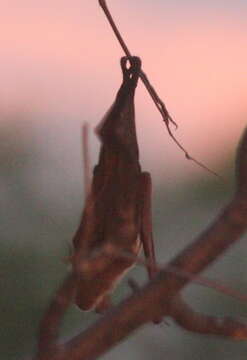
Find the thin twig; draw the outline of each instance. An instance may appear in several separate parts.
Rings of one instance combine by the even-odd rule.
[[[85,122],[82,127],[82,146],[83,166],[84,182],[84,186],[86,197],[85,195],[86,199],[88,195],[90,190],[91,178],[91,168],[90,164],[89,147],[89,127],[88,123]]]
[[[186,159],[191,160],[199,166],[217,177],[221,179],[221,178],[217,173],[210,169],[202,163],[191,156],[181,143],[180,143],[171,131],[170,124],[172,124],[177,128],[178,126],[169,113],[164,102],[161,99],[154,88],[151,84],[146,74],[141,69],[140,73],[140,77],[147,90],[151,97],[156,107],[160,113],[165,124],[169,135],[179,148],[184,152]],[[132,57],[131,53],[124,40],[119,30],[118,29],[105,0],[99,0],[99,4],[104,12],[113,31],[119,43],[127,57]]]

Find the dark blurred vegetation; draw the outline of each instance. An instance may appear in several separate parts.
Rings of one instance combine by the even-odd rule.
[[[49,148],[44,156],[40,152],[40,142],[45,143],[48,130],[39,137],[32,128],[29,121],[17,114],[15,119],[5,117],[1,123],[0,161],[1,167],[0,187],[1,199],[1,232],[0,253],[1,261],[0,280],[1,296],[0,300],[1,316],[0,346],[1,359],[12,360],[21,359],[34,350],[39,321],[51,297],[67,270],[67,266],[63,260],[69,252],[70,242],[79,220],[83,202],[81,180],[77,173],[63,173],[55,159],[49,158]],[[214,177],[203,173],[201,178],[167,184],[164,178],[163,186],[154,190],[154,210],[153,219],[157,256],[160,263],[164,263],[186,245],[203,229],[210,223],[221,208],[231,197],[234,187],[233,173],[234,169],[233,158],[229,154],[229,160],[221,165],[221,175],[225,178],[225,183],[219,181]],[[121,345],[106,355],[104,359],[181,359],[185,360],[198,359],[246,359],[247,344],[214,337],[201,336],[185,332],[169,321],[160,326],[147,326]],[[246,264],[247,248],[244,239],[216,263],[204,275],[223,282],[243,293],[247,293]],[[234,315],[239,317],[247,318],[247,305],[206,288],[192,285],[183,292],[198,310],[217,315]],[[61,334],[69,337],[96,319],[97,315],[89,313],[82,313],[74,306],[66,316]],[[127,295],[129,291],[124,280],[114,295],[115,303]],[[146,279],[145,269],[137,267],[132,273],[141,283]],[[74,190],[68,190],[68,186],[72,186],[75,175]],[[41,174],[47,180],[42,183]],[[45,183],[44,190],[39,189]],[[71,183],[67,184],[68,177]]]

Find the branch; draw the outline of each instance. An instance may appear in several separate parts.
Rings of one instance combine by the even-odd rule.
[[[170,307],[169,316],[172,317],[175,322],[185,329],[192,332],[210,335],[211,334],[221,336],[229,337],[233,339],[242,340],[247,339],[247,324],[244,324],[232,318],[226,317],[225,318],[205,315],[197,312],[188,305],[182,298],[179,293],[176,297],[174,297],[170,303]],[[128,282],[133,292],[137,292],[140,288],[134,279],[129,279]]]
[[[88,143],[89,135],[89,127],[88,123],[85,122],[82,127],[82,145],[83,165],[84,185],[84,186],[86,197],[87,197],[90,191],[91,181],[91,168],[89,152],[89,147]]]
[[[178,324],[188,331],[204,334],[222,336],[237,340],[247,340],[247,324],[242,323],[232,318],[228,317],[218,317],[205,315],[195,311],[178,295],[171,303],[171,310],[170,315],[174,320]]]
[[[73,274],[69,274],[60,287],[57,292],[50,304],[41,322],[40,327],[38,347],[38,354],[41,354],[50,350],[54,351],[57,347],[56,342],[58,336],[58,332],[61,321],[66,311],[72,302],[74,298],[76,289],[76,276]]]
[[[182,272],[189,273],[195,276],[201,272],[231,245],[239,239],[246,229],[247,223],[247,131],[245,131],[237,156],[237,190],[234,199],[223,211],[211,226],[205,231],[189,246],[167,265],[168,270],[164,269],[150,282],[107,314],[88,329],[61,346],[55,352],[47,350],[34,359],[51,360],[91,360],[97,358],[126,337],[139,327],[155,318],[167,316],[175,311],[171,304],[175,300],[174,298],[192,279],[170,272],[169,268],[175,267]],[[220,327],[214,321],[214,328],[219,332],[220,328],[226,335],[226,327],[229,329],[238,327],[239,331],[234,331],[234,338],[246,338],[246,327],[235,322],[233,327],[231,320],[224,320]],[[60,306],[58,317],[55,316],[57,327],[68,305],[72,301],[71,297],[72,291],[67,296],[66,306]],[[56,310],[56,306],[50,305],[50,315],[45,316],[46,320],[53,317],[52,308]],[[73,276],[68,281],[68,287],[73,289]],[[57,332],[56,329],[52,329],[52,339]],[[176,320],[182,322],[187,323],[176,315]],[[53,304],[59,301],[59,295]],[[44,333],[47,325],[43,326]],[[66,291],[61,291],[66,295]],[[204,320],[210,319],[203,317]]]

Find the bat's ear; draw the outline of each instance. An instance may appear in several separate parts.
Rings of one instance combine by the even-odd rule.
[[[138,78],[140,74],[141,66],[141,60],[139,57],[133,56],[129,57],[125,56],[127,57],[122,57],[120,62],[123,74],[123,79],[124,81],[128,80],[133,79],[134,82],[137,82]]]

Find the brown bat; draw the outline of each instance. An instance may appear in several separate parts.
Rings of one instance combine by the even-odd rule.
[[[73,240],[74,249],[73,264],[74,270],[78,276],[78,287],[75,302],[83,310],[95,310],[101,312],[110,306],[110,295],[116,284],[128,269],[135,263],[135,259],[143,245],[144,252],[149,264],[148,268],[149,276],[152,277],[156,270],[152,235],[151,212],[151,179],[149,174],[141,171],[135,123],[134,104],[135,90],[141,70],[141,60],[137,57],[132,57],[121,58],[121,66],[123,74],[123,82],[117,94],[115,101],[96,130],[101,142],[99,161],[94,170],[92,184],[87,199],[81,222]],[[108,252],[114,250],[115,255],[110,257]],[[131,255],[131,257],[121,256],[121,253]]]

